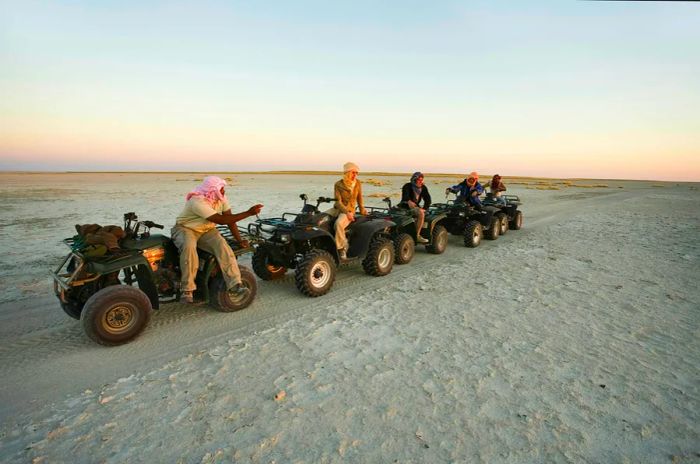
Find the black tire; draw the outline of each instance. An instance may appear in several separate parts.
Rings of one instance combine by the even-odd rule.
[[[60,306],[67,315],[77,320],[80,320],[80,316],[82,311],[82,305],[78,305],[77,303],[71,302],[65,303],[60,301]]]
[[[521,211],[517,210],[514,215],[513,219],[509,222],[509,228],[513,230],[519,230],[522,228],[523,220],[523,216]]]
[[[503,235],[507,233],[509,227],[508,226],[508,221],[507,216],[505,213],[501,212],[496,215],[499,219],[500,223],[500,235]]]
[[[375,237],[370,244],[369,250],[365,258],[362,262],[362,266],[364,270],[368,275],[377,276],[384,276],[390,273],[393,267],[394,257],[394,248],[391,241],[383,237]]]
[[[326,294],[332,286],[336,275],[336,263],[334,258],[328,251],[318,249],[307,252],[295,269],[295,282],[296,286],[301,293],[310,297],[317,297]]]
[[[413,239],[409,234],[405,233],[400,233],[394,241],[395,253],[395,263],[400,265],[409,263],[412,259],[414,255],[415,249],[415,243]]]
[[[257,248],[252,257],[252,266],[255,273],[260,279],[268,281],[275,280],[283,278],[287,271],[287,268],[283,266],[277,266],[271,263],[270,262],[270,254],[265,248]]]
[[[474,248],[479,246],[483,238],[483,229],[481,224],[477,221],[469,221],[465,227],[464,238],[464,245],[467,247]]]
[[[448,232],[444,226],[440,225],[436,225],[433,229],[431,240],[430,244],[426,246],[426,250],[431,253],[436,254],[442,254],[445,250],[447,246],[448,242]]]
[[[100,344],[110,346],[120,345],[129,342],[141,333],[149,322],[152,312],[151,302],[144,292],[137,288],[126,285],[116,285],[106,287],[92,295],[85,304],[80,319],[83,328],[87,336],[92,340]]]
[[[486,231],[485,236],[488,240],[495,240],[499,238],[500,232],[500,220],[495,213],[491,218],[491,223],[490,221],[489,229]]]
[[[257,283],[255,276],[251,270],[244,266],[239,266],[242,284],[248,288],[248,292],[237,297],[229,294],[225,281],[221,272],[211,279],[209,286],[209,294],[210,304],[216,309],[221,312],[233,312],[241,310],[249,306],[255,298],[257,291]]]

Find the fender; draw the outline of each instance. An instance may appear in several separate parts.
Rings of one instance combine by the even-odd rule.
[[[436,214],[428,216],[427,214],[425,220],[428,225],[430,233],[431,238],[432,237],[433,231],[436,225],[438,225],[443,219],[447,217],[447,215],[445,212],[441,212]]]
[[[482,208],[481,214],[478,220],[479,220],[484,228],[488,230],[492,222],[492,218],[495,213],[499,211],[499,209],[491,206],[486,206]]]
[[[313,226],[308,226],[301,228],[297,228],[292,231],[291,237],[293,241],[303,241],[312,240],[323,236],[332,237],[330,233],[323,229]]]
[[[199,266],[200,270],[197,274],[196,279],[197,290],[201,293],[203,299],[209,302],[210,300],[209,286],[210,280],[221,272],[217,261],[213,255],[207,252],[204,252],[198,249],[198,253],[200,262]]]
[[[127,255],[119,257],[115,259],[103,261],[91,261],[87,263],[87,268],[88,272],[98,274],[108,274],[114,272],[120,271],[125,268],[145,265],[149,269],[149,264],[143,255],[139,254],[134,254],[132,255]]]
[[[370,242],[375,234],[379,232],[385,232],[389,235],[389,229],[395,227],[396,223],[392,221],[384,219],[370,220],[362,222],[356,225],[351,225],[349,229],[353,229],[349,241],[349,245],[348,256],[353,257],[364,257],[367,253]]]
[[[154,280],[150,266],[147,264],[145,265],[139,265],[136,269],[135,274],[139,285],[139,289],[147,295],[151,303],[153,309],[159,309],[159,298],[158,291],[155,285]]]

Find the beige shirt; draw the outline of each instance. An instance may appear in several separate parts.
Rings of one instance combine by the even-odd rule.
[[[215,214],[221,214],[231,208],[227,201],[218,202],[213,206],[205,199],[200,196],[192,196],[186,203],[185,207],[176,220],[176,225],[184,226],[197,232],[204,233],[214,228],[216,224],[206,219]]]
[[[364,210],[362,195],[361,182],[357,179],[353,190],[349,189],[341,179],[335,183],[334,192],[336,201],[333,207],[342,213],[355,212],[356,206],[359,206],[361,210]]]

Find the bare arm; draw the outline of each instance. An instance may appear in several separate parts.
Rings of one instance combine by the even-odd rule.
[[[207,220],[222,225],[227,225],[231,231],[236,241],[243,244],[248,242],[241,239],[240,233],[236,224],[240,220],[259,214],[263,206],[264,205],[258,204],[241,213],[233,214],[230,209],[220,214],[214,214],[208,217]]]

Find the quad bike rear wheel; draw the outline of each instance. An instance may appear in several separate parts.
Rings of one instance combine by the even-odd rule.
[[[508,219],[506,214],[502,212],[500,212],[496,214],[500,222],[500,235],[503,235],[507,233],[508,229]]]
[[[382,237],[376,237],[370,244],[369,250],[365,258],[362,262],[362,266],[364,270],[368,275],[377,276],[383,276],[389,274],[393,268],[394,256],[394,248],[391,241],[389,239]]]
[[[445,250],[447,246],[448,240],[448,233],[447,229],[443,226],[438,224],[434,228],[432,234],[432,238],[430,244],[425,247],[427,251],[433,254],[442,254]]]
[[[395,246],[395,264],[404,264],[409,263],[412,259],[414,255],[415,249],[415,243],[413,239],[409,234],[405,233],[400,233],[396,238],[394,242]]]
[[[318,249],[314,249],[305,254],[301,261],[297,266],[295,270],[295,283],[299,291],[303,294],[310,297],[317,297],[326,294],[332,286],[335,279],[336,271],[336,262],[332,255],[327,251]]]
[[[255,276],[251,270],[244,266],[239,266],[242,283],[249,291],[237,296],[229,293],[227,286],[221,272],[213,278],[209,284],[210,304],[220,312],[232,312],[241,310],[249,306],[255,298],[257,290],[257,284]]]
[[[500,220],[495,213],[491,218],[491,223],[490,221],[489,229],[486,231],[485,236],[488,240],[495,240],[499,237],[500,233],[501,225]]]
[[[151,302],[144,292],[137,288],[126,285],[116,285],[103,288],[88,299],[80,316],[80,321],[87,336],[94,341],[102,345],[113,346],[129,342],[141,333],[149,322],[152,312]]]
[[[522,211],[516,210],[513,219],[511,220],[509,224],[509,228],[513,230],[519,230],[522,228],[523,218]]]
[[[269,281],[283,278],[287,271],[287,268],[283,266],[276,266],[270,262],[270,253],[265,249],[261,247],[257,248],[252,257],[252,266],[255,274],[263,280]]]
[[[481,224],[477,221],[469,221],[465,227],[464,238],[464,245],[467,247],[474,248],[479,246],[483,237],[483,229]]]

